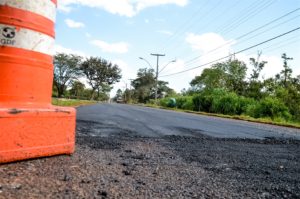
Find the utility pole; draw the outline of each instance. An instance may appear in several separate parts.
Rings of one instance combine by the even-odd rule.
[[[157,93],[158,95],[158,82],[159,68],[159,57],[162,57],[166,55],[164,54],[151,54],[152,56],[156,56],[157,58],[157,62],[156,75],[156,79],[155,94],[155,101],[157,104],[157,97],[158,99]]]
[[[132,98],[131,94],[132,90],[132,83],[134,79],[127,79],[130,81],[130,85],[128,93],[129,95],[129,99],[127,100],[131,100]]]
[[[127,90],[127,84],[128,86],[127,82],[124,81],[125,85],[125,90],[123,94],[124,96],[124,100],[126,104],[127,102],[126,92]]]

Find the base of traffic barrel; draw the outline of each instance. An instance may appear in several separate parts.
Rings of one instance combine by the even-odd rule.
[[[63,154],[73,154],[75,147],[75,137],[76,111],[72,108],[57,107],[43,108],[0,108],[0,164],[28,159],[58,155]]]

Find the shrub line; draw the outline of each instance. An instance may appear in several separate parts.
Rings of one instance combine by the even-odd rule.
[[[152,108],[167,110],[178,112],[190,113],[191,114],[208,116],[212,117],[216,117],[235,120],[245,121],[253,123],[267,124],[276,126],[293,128],[298,129],[300,129],[300,124],[292,123],[282,123],[271,121],[267,121],[263,118],[257,119],[246,116],[248,118],[242,117],[244,116],[232,115],[234,116],[228,115],[218,114],[214,113],[200,112],[193,111],[180,109],[172,108],[165,107],[148,104],[135,104],[138,106],[142,106]]]

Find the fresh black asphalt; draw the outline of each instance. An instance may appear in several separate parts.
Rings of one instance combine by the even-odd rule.
[[[206,116],[192,114],[144,107],[138,106],[119,104],[98,104],[94,105],[81,107],[77,108],[77,118],[78,122],[83,121],[95,122],[100,124],[103,128],[97,130],[102,131],[101,134],[109,136],[110,132],[115,128],[121,129],[135,133],[140,136],[151,137],[158,137],[170,135],[189,136],[197,136],[198,133],[214,137],[223,138],[244,138],[255,139],[274,138],[279,139],[284,138],[300,140],[300,130],[298,129],[274,126],[273,125],[261,124],[243,121]]]

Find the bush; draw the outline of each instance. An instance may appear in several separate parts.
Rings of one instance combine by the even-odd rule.
[[[285,121],[289,121],[292,117],[288,110],[289,109],[285,106],[283,102],[275,98],[268,97],[264,99],[263,99],[258,103],[252,105],[248,107],[247,112],[248,115],[255,118],[266,118],[268,117],[272,119],[273,120],[279,120],[284,119]]]
[[[235,115],[238,114],[239,102],[239,97],[234,93],[227,93],[224,95],[213,99],[212,110],[213,112],[218,113],[231,115]]]
[[[200,95],[195,95],[192,100],[193,100],[194,110],[196,111],[207,112],[211,112],[213,100],[213,97],[211,95],[199,94]]]
[[[182,109],[183,106],[186,101],[186,97],[177,97],[176,100],[176,107],[180,109]]]
[[[150,104],[153,105],[157,104],[156,103],[155,99],[151,99],[147,102]]]
[[[187,110],[194,110],[195,108],[194,109],[193,97],[192,96],[188,96],[186,97],[185,98],[185,99],[181,107],[182,109]]]
[[[167,98],[162,98],[162,100],[161,98],[159,102],[160,106],[164,107],[168,107],[169,101],[171,99]]]
[[[165,107],[173,108],[176,107],[180,109],[189,110],[194,110],[193,96],[181,96],[183,97],[171,98],[164,98],[159,101],[160,106]],[[176,103],[173,102],[172,99],[175,99]]]
[[[251,104],[250,103],[247,107],[246,112],[245,114],[252,117],[257,118],[261,117],[260,116],[260,107],[259,109],[260,104],[259,102],[255,102]]]
[[[256,99],[251,98],[247,98],[242,96],[243,97],[239,97],[239,106],[237,110],[237,115],[239,115],[246,114],[249,106],[253,106],[251,105],[258,103],[254,100]]]
[[[187,110],[192,110],[205,112],[225,114],[228,115],[240,115],[244,114],[256,118],[269,118],[275,121],[291,121],[292,117],[287,106],[283,102],[276,98],[267,97],[259,101],[255,101],[254,99],[241,96],[239,96],[235,93],[226,91],[221,89],[216,89],[209,92],[201,92],[197,95],[191,96],[182,96],[176,98],[177,108]],[[160,100],[160,105],[166,107],[170,107],[170,98],[165,98]]]
[[[220,113],[230,115],[239,115],[243,114],[247,112],[247,107],[255,103],[255,100],[251,98],[247,98],[242,96],[238,96],[237,94],[230,92],[231,93],[226,93],[223,95],[213,99],[212,110],[212,111],[216,113]]]

